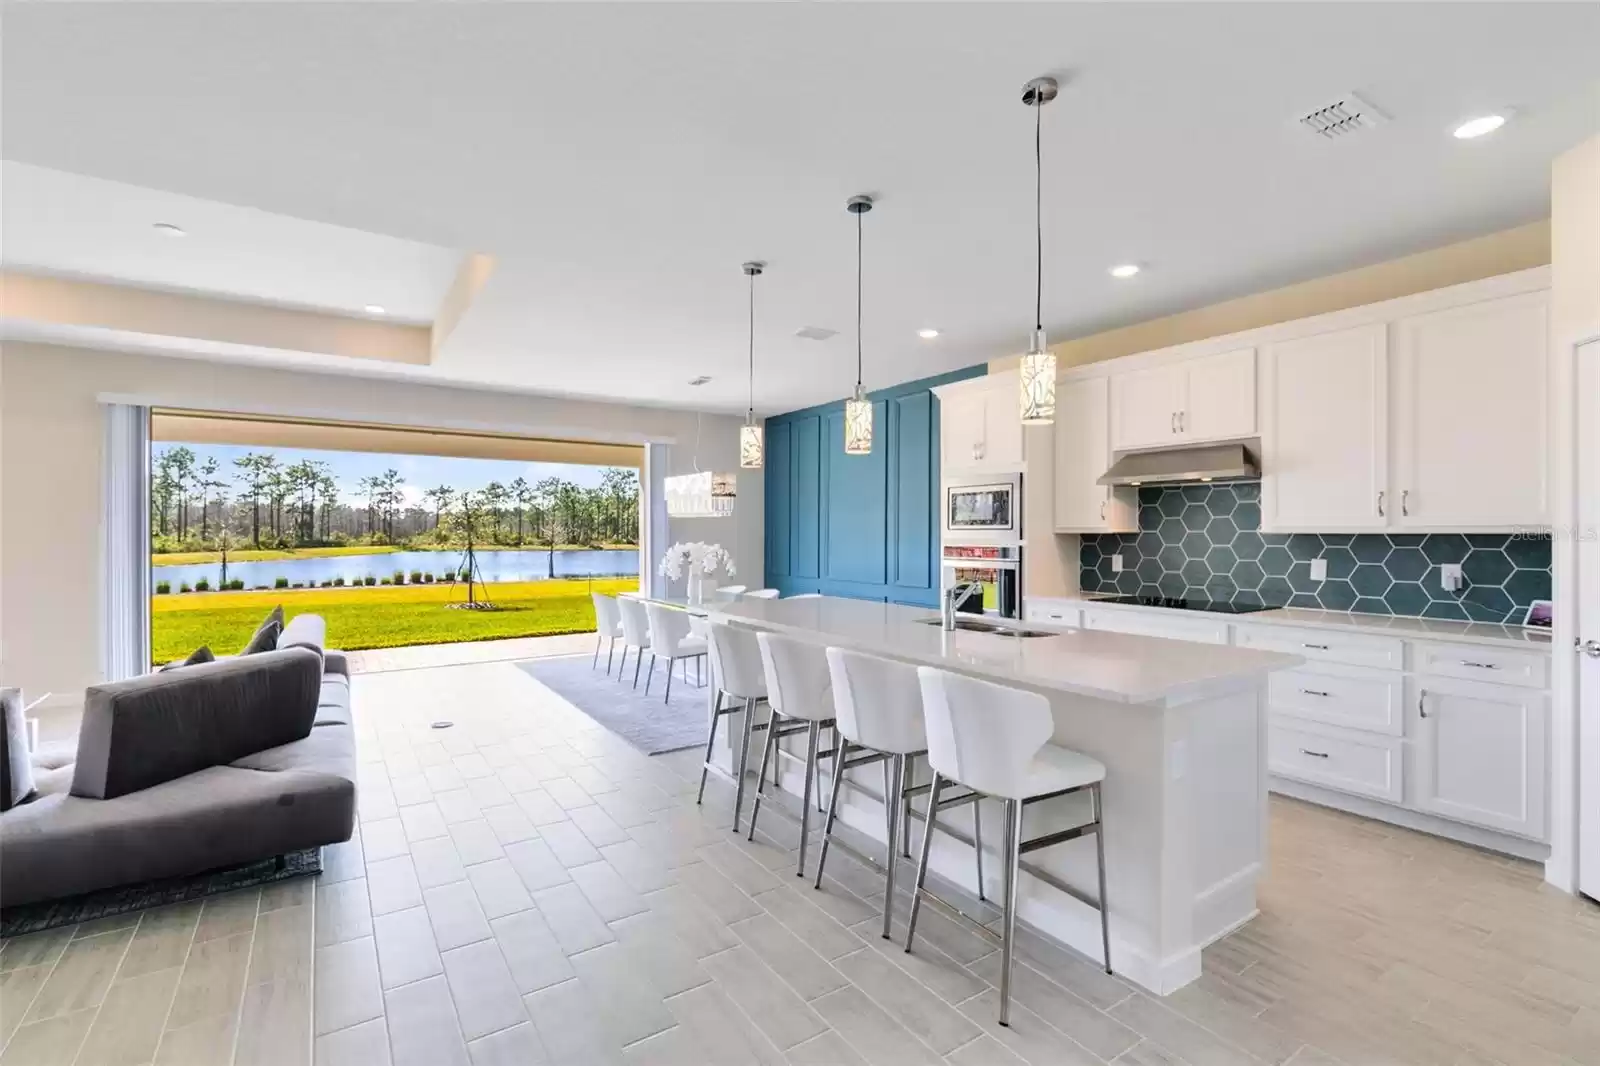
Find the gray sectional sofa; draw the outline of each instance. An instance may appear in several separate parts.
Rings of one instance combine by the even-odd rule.
[[[87,694],[75,761],[36,759],[35,798],[0,814],[0,908],[58,898],[110,887],[220,869],[349,839],[354,827],[356,759],[348,674],[343,654],[323,651],[323,620],[303,614],[286,626],[274,651],[206,663],[92,688]]]

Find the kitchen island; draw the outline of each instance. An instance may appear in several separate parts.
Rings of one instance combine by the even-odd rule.
[[[1104,823],[1114,971],[1161,995],[1200,976],[1202,947],[1252,918],[1266,847],[1265,685],[1268,673],[1300,664],[1299,657],[1273,652],[1088,630],[1032,631],[1033,635],[941,629],[931,609],[857,600],[825,597],[707,605],[713,619],[948,670],[1040,692],[1051,700],[1055,743],[1092,755],[1106,765]],[[1093,839],[1086,838],[1035,852],[1025,862],[1019,893],[1019,918],[1094,959],[1101,956]],[[942,813],[929,862],[939,876],[974,891],[970,809]],[[852,827],[881,841],[886,837],[876,766],[847,777],[838,815]],[[1027,807],[1026,838],[1088,820],[1087,798],[1066,796]],[[986,897],[1000,898],[999,856],[985,856]],[[999,805],[982,804],[984,839],[1000,840]],[[799,792],[800,771],[787,768],[783,788]],[[916,760],[920,782],[929,776],[924,760]]]

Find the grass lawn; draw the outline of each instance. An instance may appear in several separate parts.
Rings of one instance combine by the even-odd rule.
[[[291,550],[265,549],[242,549],[230,551],[229,562],[277,561],[310,558],[384,554],[405,551],[437,551],[443,553],[463,551],[459,545],[442,546],[346,545],[342,546],[310,547]],[[215,551],[152,553],[152,566],[156,567],[220,562],[220,553]],[[548,546],[525,544],[521,545],[479,545],[480,550],[545,552],[549,550]],[[579,551],[596,549],[585,545],[557,545],[555,551]],[[602,544],[599,549],[637,549],[635,544]]]
[[[611,593],[638,590],[638,579],[558,580],[492,584],[487,587],[496,611],[452,610],[445,605],[464,599],[464,588],[445,585],[388,586],[167,595],[152,597],[152,662],[160,663],[184,657],[204,643],[218,654],[231,654],[242,648],[267,612],[281,603],[288,618],[301,613],[317,613],[326,619],[328,647],[350,650],[593,631],[595,624],[591,591]]]

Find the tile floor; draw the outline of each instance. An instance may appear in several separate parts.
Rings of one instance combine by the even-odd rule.
[[[821,893],[793,877],[796,830],[783,818],[762,819],[770,835],[750,845],[728,833],[729,791],[717,783],[698,809],[694,753],[645,759],[506,662],[364,674],[355,679],[363,800],[358,838],[328,850],[322,877],[12,940],[0,950],[0,1059],[4,1066],[247,1066],[489,1066],[493,1064],[1032,1064],[1462,1066],[1600,1063],[1600,909],[1543,888],[1531,866],[1289,801],[1272,802],[1272,863],[1258,920],[1207,950],[1203,979],[1160,1002],[1044,941],[1025,939],[1011,1030],[994,1025],[998,957],[988,942],[928,911],[916,956],[878,938],[881,878],[836,851]]]

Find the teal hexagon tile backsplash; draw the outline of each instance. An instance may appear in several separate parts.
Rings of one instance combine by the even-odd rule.
[[[1366,613],[1491,622],[1519,622],[1533,601],[1551,598],[1551,542],[1547,536],[1511,534],[1262,534],[1258,483],[1144,487],[1139,490],[1139,534],[1083,535],[1080,547],[1080,584],[1084,592],[1212,599]],[[1440,566],[1461,564],[1465,586],[1454,594],[1442,588]],[[1327,561],[1327,580],[1311,581],[1309,563],[1317,558]],[[1122,571],[1113,571],[1112,558],[1122,555]]]

